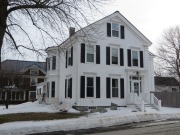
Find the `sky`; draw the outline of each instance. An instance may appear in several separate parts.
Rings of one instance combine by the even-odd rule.
[[[153,43],[150,49],[151,52],[156,54],[157,41],[159,40],[164,30],[174,26],[180,25],[180,7],[179,9],[180,4],[180,0],[110,0],[112,1],[108,4],[103,6],[101,14],[98,14],[98,16],[94,16],[94,20],[90,20],[92,22],[96,21],[116,11],[118,11],[124,16],[138,29]],[[10,53],[6,53],[8,54],[4,55],[3,60],[8,59],[19,59],[21,58],[17,55],[16,57]],[[25,58],[31,60],[31,58],[34,58],[29,56]]]
[[[156,53],[156,49],[158,40],[160,40],[162,33],[169,28],[172,27],[179,25],[180,27],[180,0],[115,0],[115,2],[109,6],[106,6],[108,10],[106,10],[106,14],[108,14],[112,13],[117,10],[122,14],[139,30],[153,43],[150,49],[151,52]]]

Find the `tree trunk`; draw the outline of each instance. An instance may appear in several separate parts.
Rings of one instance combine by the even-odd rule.
[[[1,59],[2,55],[1,57],[2,51],[1,53],[2,50],[3,40],[5,33],[7,25],[6,26],[7,14],[8,0],[1,0],[0,3],[0,71],[1,69]]]

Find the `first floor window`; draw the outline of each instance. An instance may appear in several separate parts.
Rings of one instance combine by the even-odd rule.
[[[132,62],[133,66],[138,66],[138,51],[132,51]]]
[[[118,97],[119,94],[118,93],[119,88],[118,85],[118,79],[112,79],[112,97]]]
[[[51,85],[51,97],[55,97],[55,82],[52,82]]]
[[[31,100],[35,100],[36,98],[36,92],[34,91],[30,91],[29,94],[29,99]],[[17,99],[21,98],[21,94],[19,93],[17,93],[16,98]],[[18,97],[17,98],[17,96],[18,96]]]
[[[65,82],[65,98],[72,98],[72,78],[68,78],[70,79],[66,79]]]
[[[86,97],[94,97],[94,78],[92,77],[87,77],[86,83],[87,85],[86,89],[87,89]]]
[[[116,48],[112,48],[112,64],[118,64],[118,49]]]
[[[93,45],[87,45],[87,50],[86,48],[87,52],[87,55],[86,53],[87,58],[86,61],[89,62],[94,62],[94,50],[95,52],[94,47]]]

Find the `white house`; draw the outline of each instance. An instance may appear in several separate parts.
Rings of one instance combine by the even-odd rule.
[[[154,83],[153,56],[148,49],[152,43],[134,26],[121,14],[117,11],[112,14],[76,32],[74,28],[70,28],[70,37],[58,46],[50,47],[46,49],[48,55],[47,64],[47,93],[46,103],[60,103],[64,102],[81,107],[86,106],[90,107],[103,106],[110,106],[112,102],[120,106],[126,106],[133,103],[139,103],[143,104],[143,101],[150,102],[150,91],[154,91]]]

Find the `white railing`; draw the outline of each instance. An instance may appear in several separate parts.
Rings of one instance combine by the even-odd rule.
[[[150,100],[151,104],[153,104],[157,109],[159,112],[161,109],[161,100],[158,100],[152,92],[150,95]]]
[[[138,97],[140,96],[137,95],[137,93],[130,93],[130,102],[131,104],[135,104],[139,107],[142,112],[144,112],[144,101]]]

